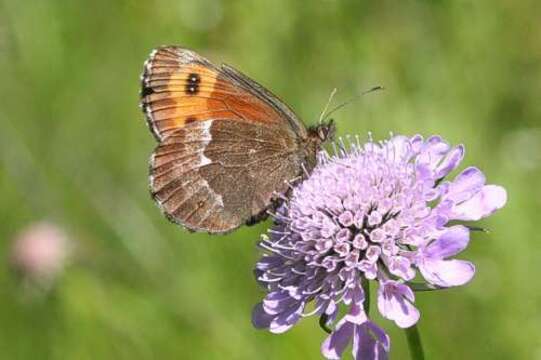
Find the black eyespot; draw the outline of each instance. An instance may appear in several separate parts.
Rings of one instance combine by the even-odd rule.
[[[193,85],[187,84],[185,88],[185,93],[191,95],[195,95],[197,94],[199,90],[197,85]]]
[[[188,80],[187,78],[188,83],[193,84],[199,84],[201,80],[200,77],[200,75],[196,73],[190,73],[188,76]]]
[[[199,84],[201,81],[200,75],[196,73],[190,73],[187,78],[186,80],[187,82],[185,88],[185,93],[190,95],[194,95],[198,93],[199,91]]]

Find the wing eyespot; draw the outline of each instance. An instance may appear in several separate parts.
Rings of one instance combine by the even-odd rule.
[[[201,80],[200,75],[196,73],[190,73],[187,80],[190,84],[199,84]]]
[[[185,93],[189,95],[196,95],[199,91],[199,85],[201,81],[200,75],[196,73],[190,73],[187,78],[187,82],[185,88]]]

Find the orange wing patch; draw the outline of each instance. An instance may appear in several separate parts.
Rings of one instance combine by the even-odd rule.
[[[156,137],[160,140],[191,122],[222,119],[251,122],[280,123],[280,114],[270,105],[249,92],[205,59],[190,51],[174,47],[164,47],[154,51],[145,65],[145,71],[142,77],[142,106],[145,113],[150,127]]]

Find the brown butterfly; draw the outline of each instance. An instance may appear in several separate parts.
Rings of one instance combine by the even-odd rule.
[[[193,231],[206,231],[210,233],[225,233],[245,224],[252,224],[265,218],[268,210],[279,202],[279,194],[286,194],[289,188],[288,183],[310,172],[316,164],[316,155],[324,141],[333,136],[335,128],[332,121],[307,128],[291,109],[265,88],[228,65],[216,66],[195,52],[175,46],[165,46],[154,50],[145,64],[142,80],[141,104],[149,127],[159,143],[150,160],[150,192],[167,218]]]

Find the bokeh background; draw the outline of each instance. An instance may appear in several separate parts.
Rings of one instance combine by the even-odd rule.
[[[443,292],[417,294],[417,303],[423,314],[419,324],[428,359],[541,359],[541,238],[539,232],[541,205],[541,4],[538,0],[378,1],[300,1],[150,0],[36,1],[0,0],[0,357],[4,359],[320,359],[319,347],[325,335],[310,317],[285,334],[275,335],[251,328],[250,311],[263,294],[253,280],[252,269],[258,255],[255,244],[268,222],[221,237],[189,233],[167,222],[149,197],[147,187],[147,160],[155,144],[138,107],[139,78],[143,63],[152,48],[164,44],[179,44],[194,49],[215,61],[231,63],[278,94],[309,124],[315,122],[333,88],[338,87],[337,102],[378,84],[387,89],[364,97],[335,114],[340,135],[373,133],[378,140],[390,134],[440,134],[453,143],[464,143],[468,152],[463,166],[478,165],[492,182],[506,186],[509,196],[508,206],[480,225],[491,229],[489,234],[476,233],[463,257],[475,261],[479,272],[468,286]],[[70,261],[38,284],[13,263],[13,242],[21,231],[38,220],[57,224],[70,240]],[[408,359],[404,334],[391,323],[373,315],[392,335],[392,359]]]

